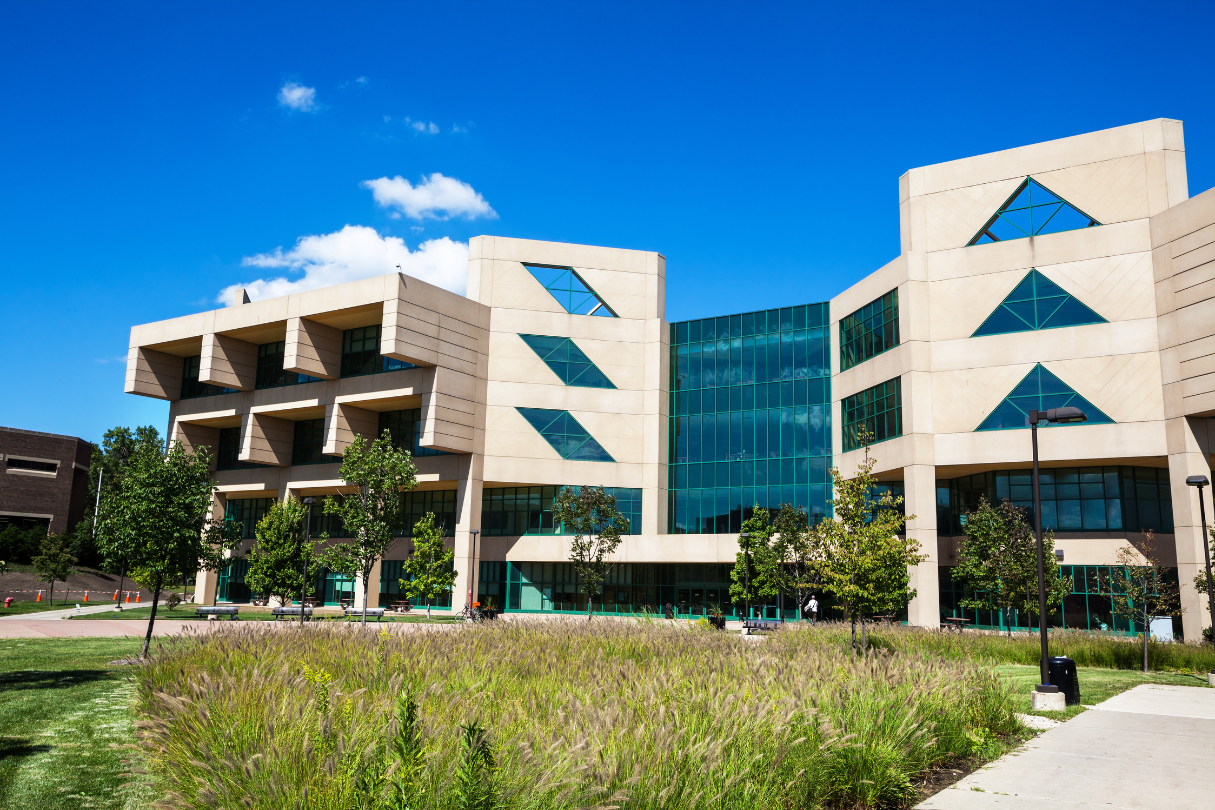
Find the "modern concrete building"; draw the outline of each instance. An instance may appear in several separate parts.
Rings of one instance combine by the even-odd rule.
[[[39,525],[50,533],[61,534],[70,531],[83,516],[87,508],[88,488],[88,470],[91,459],[91,444],[79,438],[12,428],[0,427],[0,464],[3,468],[0,480],[0,531],[12,524],[25,530]]]
[[[737,532],[751,504],[797,503],[816,516],[830,516],[828,468],[856,469],[860,428],[875,434],[879,477],[906,498],[909,531],[929,556],[912,574],[918,595],[907,611],[912,624],[932,626],[959,608],[951,577],[963,515],[983,495],[1030,503],[1028,409],[1075,405],[1086,411],[1088,423],[1042,429],[1043,521],[1054,530],[1074,587],[1055,621],[1071,626],[1129,629],[1109,614],[1108,573],[1116,549],[1150,529],[1163,541],[1182,588],[1187,638],[1209,621],[1191,585],[1203,557],[1196,491],[1184,484],[1188,474],[1211,475],[1210,420],[1215,404],[1215,190],[1188,200],[1181,122],[1158,120],[911,170],[900,179],[901,255],[828,301],[810,292],[778,309],[675,323],[665,321],[665,258],[658,253],[483,236],[471,240],[467,298],[397,274],[135,327],[132,331],[126,391],[171,400],[171,436],[189,446],[216,446],[221,507],[250,525],[273,498],[340,493],[337,459],[354,436],[387,429],[416,455],[420,486],[407,496],[415,514],[433,511],[446,521],[456,553],[455,607],[462,604],[474,568],[477,593],[508,611],[581,610],[561,528],[552,523],[551,502],[561,485],[610,487],[633,522],[603,608],[623,612],[670,603],[691,613],[725,603]],[[239,560],[218,576],[204,574],[200,590],[210,599],[243,599]],[[405,538],[373,575],[372,599],[395,600]],[[323,596],[336,600],[353,585],[329,575]],[[1000,617],[973,615],[979,624],[997,625]]]

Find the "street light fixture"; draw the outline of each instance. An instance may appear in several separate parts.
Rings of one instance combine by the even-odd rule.
[[[312,509],[316,502],[315,498],[308,496],[302,502],[306,508],[306,517],[303,538],[303,546],[301,550],[301,557],[303,565],[300,604],[300,623],[301,629],[304,622],[308,565],[307,550],[309,540]]]
[[[1208,592],[1209,608],[1214,628],[1215,628],[1215,591],[1213,587],[1213,582],[1210,551],[1209,546],[1209,534],[1205,517],[1205,504],[1203,500],[1203,488],[1209,484],[1208,478],[1201,475],[1193,475],[1186,478],[1186,484],[1198,488],[1206,573]],[[1215,630],[1212,629],[1212,641],[1215,645]]]
[[[470,566],[468,595],[467,604],[471,615],[474,602],[473,597],[479,565],[477,555],[477,539],[479,534],[479,530],[471,530],[472,540],[472,561]]]
[[[1046,622],[1046,602],[1043,535],[1042,535],[1037,432],[1039,422],[1044,421],[1055,424],[1072,424],[1085,422],[1088,418],[1083,411],[1074,407],[1063,407],[1043,411],[1029,410],[1028,415],[1031,431],[1033,466],[1033,493],[1034,515],[1037,551],[1040,639],[1041,647],[1040,674],[1041,682],[1035,687],[1038,692],[1058,693],[1059,687],[1050,684],[1048,662],[1048,636]]]
[[[749,619],[751,611],[749,577],[751,564],[750,559],[749,541],[744,547],[745,563],[745,606],[744,626],[743,631],[746,632],[746,628],[745,621]],[[739,535],[739,539],[750,538],[750,532],[744,532]]]

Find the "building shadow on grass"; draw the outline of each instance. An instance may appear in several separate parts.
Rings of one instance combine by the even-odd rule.
[[[112,674],[104,670],[55,670],[51,671],[29,670],[0,673],[0,693],[4,692],[24,690],[39,690],[69,688],[83,684],[112,679]]]

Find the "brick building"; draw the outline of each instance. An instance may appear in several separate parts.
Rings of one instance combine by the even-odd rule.
[[[46,526],[50,533],[66,533],[83,517],[87,507],[88,475],[92,446],[80,438],[4,427],[0,428],[0,531],[12,523],[24,529],[37,525]]]

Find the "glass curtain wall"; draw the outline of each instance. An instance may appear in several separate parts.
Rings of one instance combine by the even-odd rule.
[[[482,523],[483,536],[510,536],[548,534],[565,534],[564,527],[553,523],[553,505],[563,486],[536,486],[528,487],[490,488],[483,490]],[[641,534],[642,518],[642,489],[605,487],[605,491],[616,498],[617,508],[630,522],[631,534]]]
[[[1064,532],[1153,531],[1172,534],[1174,530],[1169,473],[1165,468],[1108,466],[1080,468],[1040,469],[1040,491],[1043,529]],[[955,537],[964,534],[963,516],[977,507],[981,496],[994,504],[1006,498],[1027,510],[1027,520],[1033,525],[1032,475],[1030,469],[988,472],[937,482],[938,525],[943,536],[947,531]]]
[[[1060,572],[1069,589],[1060,608],[1047,617],[1047,626],[1081,630],[1101,631],[1130,635],[1144,631],[1134,622],[1115,616],[1112,609],[1111,566],[1060,565]],[[953,568],[942,566],[939,570],[939,590],[941,617],[968,618],[977,628],[1005,630],[1037,630],[1038,623],[1035,617],[1023,611],[1012,611],[1010,616],[999,611],[967,609],[959,605],[965,594],[960,584],[952,580]],[[1175,585],[1177,581],[1177,570],[1165,568],[1165,581]],[[1174,632],[1180,637],[1180,622],[1175,622]]]
[[[830,321],[829,304],[821,303],[671,324],[669,533],[734,533],[751,513],[755,503],[772,509],[791,502],[805,509],[814,521],[828,516],[831,425],[830,346],[827,330]]]

